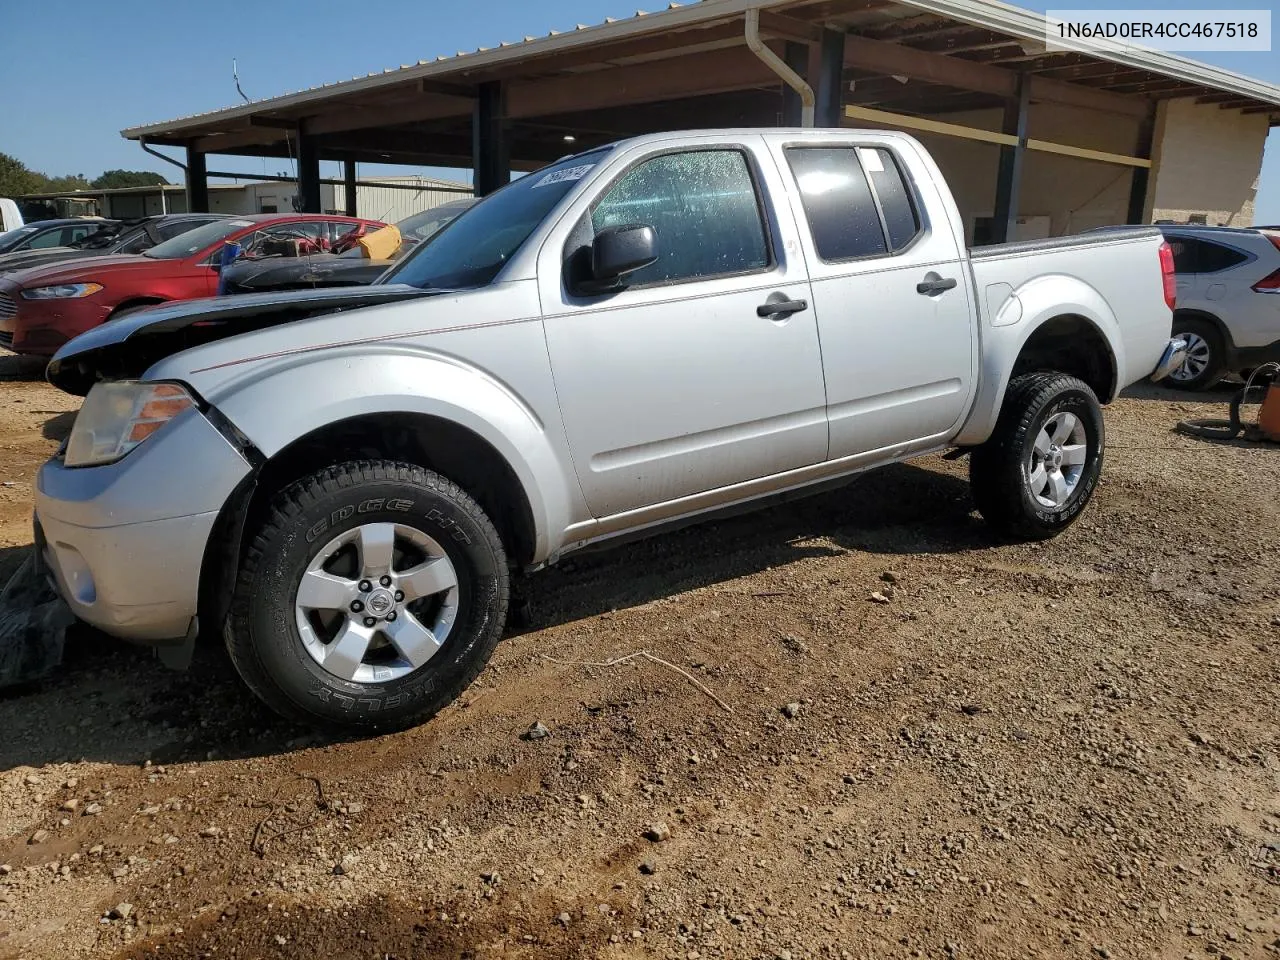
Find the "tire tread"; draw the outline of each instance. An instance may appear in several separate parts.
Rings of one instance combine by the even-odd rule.
[[[1028,517],[1023,505],[1022,468],[1023,440],[1043,408],[1054,396],[1072,390],[1083,392],[1096,406],[1097,400],[1092,390],[1078,378],[1065,373],[1040,371],[1022,374],[1014,378],[1007,387],[1003,405],[991,437],[973,450],[970,459],[970,478],[972,495],[984,519],[1002,536],[1020,540],[1044,540],[1055,536],[1066,524],[1056,529],[1048,528]]]
[[[274,538],[287,534],[291,523],[310,506],[317,505],[330,490],[348,490],[364,482],[399,481],[426,488],[466,513],[481,529],[495,555],[499,569],[506,569],[507,560],[501,539],[495,527],[478,503],[454,482],[421,466],[399,461],[363,460],[335,464],[285,487],[271,499],[265,519],[247,547],[240,568],[224,630],[226,649],[235,668],[252,692],[278,712],[292,720],[313,725],[320,721],[316,714],[305,709],[275,683],[250,640],[250,605],[262,562]],[[370,717],[356,716],[350,724],[389,730],[415,725],[427,720],[459,695],[480,674],[501,637],[510,599],[509,582],[503,577],[495,618],[498,625],[466,667],[421,710],[389,725]]]

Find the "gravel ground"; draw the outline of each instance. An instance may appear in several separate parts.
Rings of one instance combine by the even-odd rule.
[[[1108,409],[1109,450],[1102,487],[1082,521],[1051,544],[997,545],[972,512],[963,463],[930,459],[879,471],[836,493],[570,561],[532,580],[533,626],[506,638],[490,667],[460,701],[424,727],[394,736],[341,743],[280,723],[247,695],[218,649],[202,650],[191,673],[170,674],[146,653],[82,629],[70,637],[66,670],[54,681],[0,698],[0,957],[585,957],[626,958],[985,957],[1242,958],[1280,955],[1280,503],[1280,448],[1211,445],[1170,432],[1179,417],[1222,415],[1228,393],[1193,398],[1144,387]],[[10,570],[27,542],[33,472],[67,429],[74,404],[10,358],[0,358],[0,570]]]

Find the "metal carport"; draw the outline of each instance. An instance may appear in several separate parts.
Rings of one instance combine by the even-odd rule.
[[[1152,167],[1158,163],[1172,102],[1242,121],[1242,145],[1280,120],[1280,88],[1174,55],[1137,49],[1047,51],[1043,16],[989,0],[703,0],[699,2],[447,57],[204,114],[126,129],[128,139],[185,148],[191,210],[207,207],[208,154],[290,157],[296,160],[302,207],[319,211],[320,160],[342,161],[351,183],[357,161],[471,168],[479,195],[505,183],[512,170],[529,170],[578,149],[628,135],[676,128],[801,124],[803,100],[747,43],[748,11],[757,9],[760,38],[812,89],[817,125],[897,126],[926,138],[960,193],[973,194],[970,220],[989,218],[990,240],[1004,239],[1026,205],[1028,178],[1080,180],[1086,193],[1095,183],[1064,162],[1108,170],[1104,190],[1127,197],[1090,215],[1139,222],[1153,214]],[[956,161],[941,139],[984,152]]]

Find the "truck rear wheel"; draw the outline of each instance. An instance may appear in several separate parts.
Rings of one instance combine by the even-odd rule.
[[[285,717],[319,725],[370,731],[398,729],[423,722],[455,699],[484,667],[501,636],[507,614],[509,578],[504,548],[495,528],[478,504],[455,484],[422,467],[396,462],[359,460],[328,468],[293,484],[274,497],[242,563],[227,624],[226,643],[235,666],[251,690]]]
[[[1018,376],[1010,382],[995,430],[987,442],[973,450],[970,460],[970,479],[974,497],[985,520],[1002,535],[1021,540],[1045,540],[1057,535],[1078,517],[1091,498],[1100,476],[1104,453],[1105,435],[1100,405],[1093,391],[1083,381],[1063,373],[1041,372]]]

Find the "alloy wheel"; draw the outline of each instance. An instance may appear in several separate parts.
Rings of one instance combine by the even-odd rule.
[[[458,612],[459,598],[458,573],[438,541],[408,525],[383,522],[358,525],[327,542],[313,557],[297,585],[294,616],[305,649],[315,662],[337,678],[358,683],[379,683],[397,679],[425,665],[447,641]]]
[[[1061,412],[1048,418],[1038,432],[1024,464],[1027,488],[1034,500],[1044,507],[1055,509],[1064,506],[1074,492],[1084,472],[1088,451],[1086,430],[1083,420],[1073,413]]]

